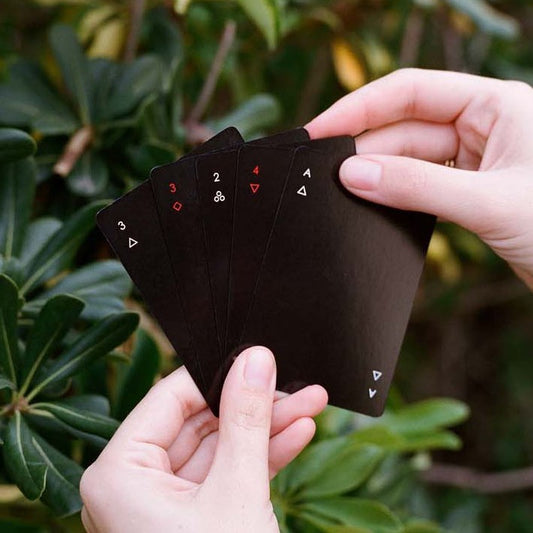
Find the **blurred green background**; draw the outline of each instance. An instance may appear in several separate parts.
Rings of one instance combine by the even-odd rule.
[[[221,1],[1,0],[0,15],[0,126],[25,130],[37,144],[23,192],[32,219],[67,221],[83,208],[96,210],[100,200],[117,197],[146,178],[151,167],[173,160],[220,129],[234,124],[247,139],[303,124],[347,92],[401,67],[436,68],[533,82],[533,3],[529,0],[496,1],[476,0],[257,0]],[[321,417],[314,447],[273,483],[273,496],[284,531],[459,532],[529,532],[533,526],[533,298],[530,292],[481,241],[456,226],[438,223],[384,419],[376,422],[331,408]],[[15,282],[26,302],[18,312],[19,345],[23,346],[43,304],[55,293],[69,292],[87,303],[71,337],[82,334],[90,323],[128,307],[141,313],[141,329],[132,340],[89,364],[52,398],[95,393],[110,400],[112,417],[121,420],[158,375],[167,373],[179,362],[138,298],[100,235],[91,227],[92,214],[79,230],[74,252],[51,273],[29,285],[32,251],[0,254],[0,270]],[[78,515],[60,520],[43,505],[26,501],[12,482],[20,484],[3,464],[0,489],[1,531],[74,531],[80,528]],[[75,441],[67,446],[56,436],[48,439],[79,464],[88,465],[99,449]],[[0,205],[6,214],[11,204],[7,167],[19,160],[14,156],[4,164],[0,178]],[[309,489],[317,484],[316,461],[325,454],[333,488]],[[342,478],[342,463],[336,456],[354,459],[351,479]],[[323,504],[340,495],[350,499],[351,512],[344,511],[345,502]],[[444,428],[461,422],[454,430],[463,442]],[[79,502],[73,495],[68,508],[74,511]],[[360,472],[362,458],[373,467]],[[81,271],[81,279],[60,283]],[[443,400],[420,401],[439,396],[461,401]],[[5,423],[13,413],[7,409]]]

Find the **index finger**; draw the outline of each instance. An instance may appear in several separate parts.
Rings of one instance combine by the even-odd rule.
[[[406,119],[415,119],[440,123],[450,123],[455,121],[469,105],[476,96],[495,90],[501,81],[462,73],[417,69],[402,69],[377,80],[343,97],[305,126],[312,138],[340,135],[357,135],[366,130],[375,128]]]

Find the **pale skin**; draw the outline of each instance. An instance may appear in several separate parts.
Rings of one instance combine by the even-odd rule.
[[[224,385],[219,420],[212,415],[184,367],[160,381],[126,419],[103,452],[82,478],[83,522],[88,532],[165,531],[238,533],[279,531],[269,495],[269,480],[307,445],[316,430],[312,418],[322,411],[328,401],[325,389],[313,385],[287,397],[275,393],[275,358],[266,348],[256,347],[244,351],[234,362]],[[478,234],[533,290],[533,90],[525,84],[488,79],[461,74],[407,69],[391,74],[346,96],[305,126],[313,138],[345,134],[357,136],[358,155],[346,160],[340,170],[340,179],[350,192],[371,201],[399,208],[432,213]],[[457,168],[448,168],[441,163],[454,158]]]

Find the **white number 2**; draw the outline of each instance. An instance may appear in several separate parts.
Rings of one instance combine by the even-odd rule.
[[[213,175],[214,178],[214,182],[220,182],[220,174],[218,172],[214,172]]]

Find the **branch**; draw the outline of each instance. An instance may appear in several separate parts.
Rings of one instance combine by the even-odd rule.
[[[451,486],[464,489],[468,489],[485,494],[494,494],[526,490],[533,488],[533,467],[529,467],[504,472],[490,473],[480,472],[470,468],[454,465],[435,463],[431,468],[422,474],[422,479],[431,484]]]
[[[417,65],[421,41],[423,36],[424,22],[424,18],[421,10],[415,7],[410,13],[407,20],[402,40],[401,49],[399,59],[399,63],[401,67],[413,66]]]
[[[93,140],[94,133],[92,127],[87,125],[75,132],[68,142],[61,156],[54,166],[53,171],[60,176],[64,178],[68,176],[76,164],[79,159],[87,149]]]
[[[123,56],[124,61],[129,62],[134,59],[137,51],[143,15],[145,8],[145,0],[131,0],[129,8],[130,14],[130,20],[129,29],[124,49]]]
[[[216,53],[198,99],[185,122],[186,126],[198,123],[203,115],[212,97],[226,57],[234,41],[236,29],[236,23],[231,20],[226,22]]]

